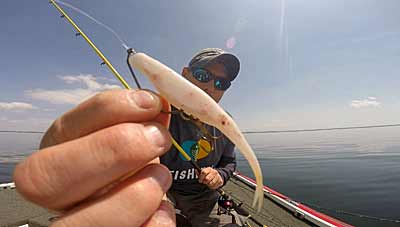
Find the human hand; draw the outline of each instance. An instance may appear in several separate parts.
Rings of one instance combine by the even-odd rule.
[[[158,157],[167,151],[171,144],[168,131],[165,127],[170,116],[160,113],[163,103],[158,96],[146,91],[114,90],[101,93],[89,99],[57,119],[47,131],[42,139],[39,151],[34,153],[16,167],[14,175],[17,190],[27,199],[43,207],[60,213],[60,217],[53,222],[54,226],[175,226],[175,211],[171,205],[162,201],[162,197],[171,185],[171,175],[166,167],[157,163]]]
[[[211,189],[216,189],[222,186],[224,182],[218,171],[210,167],[208,167],[202,169],[199,175],[198,181],[201,183],[205,184]]]

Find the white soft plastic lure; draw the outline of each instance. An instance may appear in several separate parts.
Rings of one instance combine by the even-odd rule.
[[[248,161],[255,176],[257,185],[253,203],[253,207],[257,206],[259,212],[264,201],[263,186],[263,178],[259,163],[252,149],[246,140],[238,127],[231,117],[208,95],[202,90],[165,65],[143,53],[135,53],[129,56],[129,64],[134,68],[138,70],[150,80],[162,97],[166,99],[171,104],[178,109],[182,110],[187,114],[199,119],[200,121],[217,128],[232,141]]]

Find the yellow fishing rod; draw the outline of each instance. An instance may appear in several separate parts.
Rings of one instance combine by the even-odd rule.
[[[126,89],[132,89],[129,85],[125,80],[117,71],[110,62],[104,55],[96,46],[90,39],[68,15],[57,3],[55,0],[50,0],[50,3],[61,13],[63,18],[66,18],[69,23],[76,29],[78,33],[77,34],[81,35],[85,40],[92,48],[96,53],[103,61],[114,75],[123,85]],[[175,147],[187,160],[191,160],[191,159],[186,153],[183,149],[176,141],[172,136],[170,136],[173,144]],[[131,67],[129,67],[130,70],[139,88],[140,88],[140,86],[135,76]],[[130,54],[134,53],[133,49],[131,48],[130,48],[127,50],[129,55]],[[130,64],[127,65],[130,66]]]
[[[92,48],[101,59],[103,60],[104,64],[106,64],[110,70],[115,76],[123,85],[126,89],[130,89],[129,85],[124,79],[117,71],[110,62],[103,54],[95,45],[90,39],[79,27],[54,0],[50,0],[50,3],[53,4],[56,9],[61,13],[63,18],[66,18],[69,23],[76,29],[78,33],[77,34],[81,35],[85,40]]]

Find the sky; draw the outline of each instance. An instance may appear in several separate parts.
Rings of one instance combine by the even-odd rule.
[[[198,50],[208,47],[218,47],[235,54],[241,60],[241,72],[220,103],[234,118],[242,130],[276,130],[333,127],[341,127],[400,123],[398,119],[400,112],[399,74],[400,70],[400,2],[396,0],[325,0],[222,0],[216,1],[172,0],[167,1],[105,0],[65,1],[84,11],[115,30],[130,47],[154,57],[178,72],[186,65]],[[4,0],[0,9],[0,130],[44,130],[59,116],[95,93],[121,86],[106,67],[100,65],[101,61],[81,37],[76,37],[73,29],[47,0]],[[126,64],[126,52],[121,43],[108,31],[82,15],[64,7],[66,11],[104,53],[119,72],[134,86]],[[139,74],[139,80],[144,88],[153,88],[149,81]]]

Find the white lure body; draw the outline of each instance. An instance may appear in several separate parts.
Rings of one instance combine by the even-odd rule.
[[[230,116],[205,92],[165,65],[143,53],[134,53],[129,58],[129,64],[134,68],[138,70],[150,80],[162,97],[166,99],[171,104],[178,109],[182,110],[187,114],[199,119],[200,121],[217,128],[226,136],[231,140],[247,160],[255,176],[257,185],[252,207],[256,206],[259,211],[264,201],[263,184],[263,178],[261,169],[258,161],[252,149],[236,124]]]

